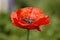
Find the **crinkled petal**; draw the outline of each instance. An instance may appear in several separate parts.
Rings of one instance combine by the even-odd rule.
[[[37,30],[41,32],[42,31],[39,26],[35,28],[37,29]]]
[[[17,16],[15,12],[12,12],[11,15],[11,19],[13,24],[19,27],[24,28],[26,26],[28,26],[28,24],[23,24],[22,21],[18,21],[18,20]]]
[[[46,17],[40,18],[40,19],[35,21],[33,24],[35,24],[37,26],[41,25],[45,25],[49,24],[50,20],[49,21],[49,16],[44,16]]]
[[[11,15],[11,19],[13,24],[17,26],[19,25],[17,20],[17,16],[15,12],[12,12]]]
[[[41,24],[44,25],[48,25],[50,23],[49,16],[46,16],[42,19]]]

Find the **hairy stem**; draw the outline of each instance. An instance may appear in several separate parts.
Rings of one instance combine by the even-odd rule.
[[[27,30],[27,40],[29,40],[29,34],[30,30]]]

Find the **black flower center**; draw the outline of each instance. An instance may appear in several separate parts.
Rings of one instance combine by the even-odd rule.
[[[22,18],[22,20],[30,24],[34,21],[34,19],[26,18]]]

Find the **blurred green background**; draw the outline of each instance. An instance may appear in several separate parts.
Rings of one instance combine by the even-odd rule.
[[[1,8],[0,15],[0,40],[26,40],[27,30],[26,29],[22,29],[17,27],[13,25],[10,18],[10,14],[11,12],[16,10],[16,9],[20,8],[29,7],[27,6],[36,7],[42,9],[45,15],[49,15],[50,17],[51,22],[50,23],[47,27],[41,26],[42,32],[36,31],[38,30],[31,30],[30,33],[30,40],[60,40],[60,0],[13,0],[12,4],[14,4],[12,6],[14,5],[14,7],[11,8],[11,6],[9,10],[8,8],[7,12],[3,11],[2,12],[3,8],[1,6],[2,10]],[[13,2],[14,2],[15,3],[13,3]],[[9,5],[10,5],[10,4],[9,3]],[[5,6],[5,8],[6,8],[6,7]],[[15,10],[14,8],[15,7]],[[14,9],[14,10],[13,11],[13,9]]]

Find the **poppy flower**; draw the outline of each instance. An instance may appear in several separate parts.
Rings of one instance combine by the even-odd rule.
[[[40,27],[38,26],[44,25],[48,25],[50,21],[49,18],[49,16],[45,16],[42,10],[41,10],[37,8],[30,7],[26,7],[26,8],[17,9],[16,11],[11,13],[11,18],[12,22],[14,25],[19,27],[20,28],[29,29],[27,30],[38,29],[36,30],[41,31]]]

